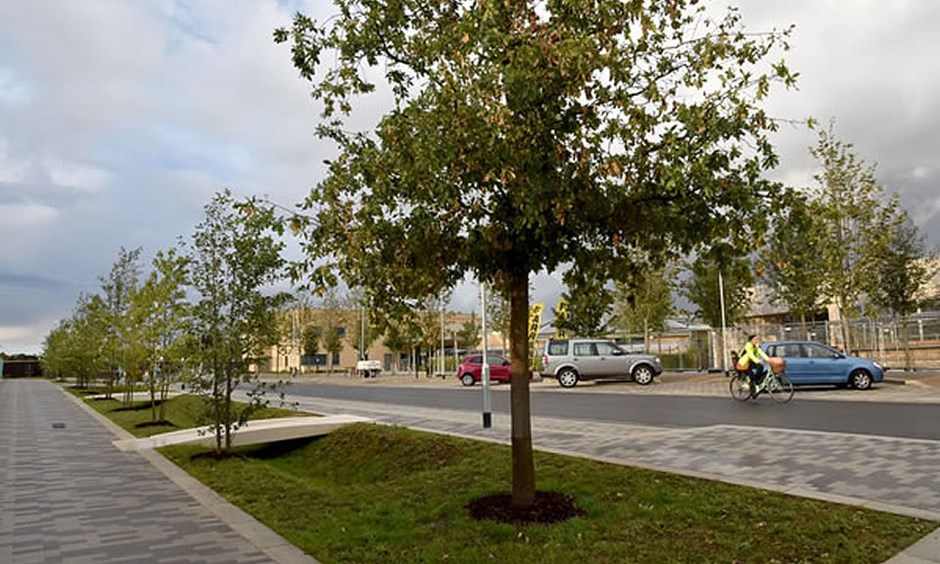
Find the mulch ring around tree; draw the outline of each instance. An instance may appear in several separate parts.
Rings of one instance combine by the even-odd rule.
[[[522,508],[513,508],[512,503],[512,495],[507,493],[491,495],[471,501],[466,506],[473,520],[490,520],[499,522],[519,524],[534,523],[556,523],[585,514],[575,504],[573,498],[558,492],[546,492],[538,491],[536,495],[535,501],[530,507]]]

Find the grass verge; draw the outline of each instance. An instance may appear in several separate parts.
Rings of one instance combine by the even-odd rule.
[[[553,525],[516,525],[476,521],[469,517],[465,505],[478,497],[510,490],[511,456],[507,446],[361,423],[341,429],[326,437],[235,449],[240,456],[217,461],[200,455],[205,449],[183,445],[161,448],[164,455],[314,557],[327,563],[408,562],[536,562],[543,563],[700,562],[883,562],[937,527],[938,523],[710,481],[538,452],[536,458],[539,489],[563,492],[574,497],[584,516]]]
[[[207,398],[192,395],[180,395],[169,398],[166,403],[163,424],[154,425],[150,401],[134,401],[130,407],[125,407],[121,399],[121,392],[115,392],[112,400],[86,399],[85,403],[110,419],[133,435],[140,438],[195,427],[206,424],[199,419],[200,414],[206,411]],[[258,419],[301,416],[310,414],[294,410],[272,407],[266,407],[252,413],[251,419]],[[103,389],[90,388],[84,389],[68,387],[67,391],[81,398],[104,393]]]

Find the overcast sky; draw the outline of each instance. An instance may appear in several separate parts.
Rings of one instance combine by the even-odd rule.
[[[0,352],[40,352],[43,339],[59,320],[68,316],[79,294],[99,292],[99,277],[108,273],[121,247],[143,247],[145,267],[155,252],[173,246],[178,236],[189,237],[213,193],[228,186],[238,195],[264,195],[291,207],[324,175],[322,161],[334,151],[312,135],[318,112],[290,61],[289,48],[272,43],[273,28],[288,24],[297,9],[312,14],[328,2],[252,0],[0,0]],[[940,95],[940,33],[940,3],[933,0],[793,0],[774,2],[743,0],[739,4],[747,26],[755,31],[797,25],[787,60],[801,75],[798,91],[778,92],[769,103],[773,116],[786,119],[836,119],[838,137],[853,144],[858,155],[877,166],[878,179],[888,190],[902,193],[902,201],[932,245],[940,244]],[[799,186],[810,185],[814,166],[807,149],[816,141],[813,133],[785,125],[776,139],[782,163],[771,177]],[[562,285],[545,274],[537,278],[535,298],[552,308]],[[473,292],[466,287],[456,292],[454,306],[467,311],[475,305]]]

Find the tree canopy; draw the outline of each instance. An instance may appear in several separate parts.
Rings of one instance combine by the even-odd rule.
[[[426,2],[422,0],[333,0],[338,13],[321,23],[299,13],[290,27],[275,30],[276,42],[290,42],[294,63],[324,108],[318,132],[338,143],[339,156],[330,162],[327,178],[312,190],[304,205],[314,213],[305,242],[314,283],[363,285],[373,301],[402,307],[456,285],[469,272],[510,295],[512,377],[513,505],[526,506],[535,499],[528,400],[528,281],[530,273],[564,267],[573,279],[622,279],[620,273],[717,240],[739,241],[749,238],[743,221],[765,205],[772,192],[760,173],[777,162],[767,135],[777,127],[760,105],[775,80],[791,86],[795,78],[784,63],[768,61],[775,49],[784,46],[787,32],[746,33],[735,9],[714,20],[695,1],[652,1]],[[349,117],[359,96],[373,92],[379,80],[391,90],[391,108],[374,128],[353,132]]]

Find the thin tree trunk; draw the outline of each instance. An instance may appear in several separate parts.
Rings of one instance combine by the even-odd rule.
[[[901,339],[904,351],[905,371],[909,371],[914,370],[907,329],[908,319],[906,315],[902,316],[900,325],[901,329]]]
[[[512,274],[510,282],[511,305],[510,316],[511,395],[511,431],[513,483],[512,506],[518,508],[530,507],[534,504],[536,491],[534,460],[532,446],[530,402],[530,372],[528,360],[528,274],[524,272],[517,272]]]

